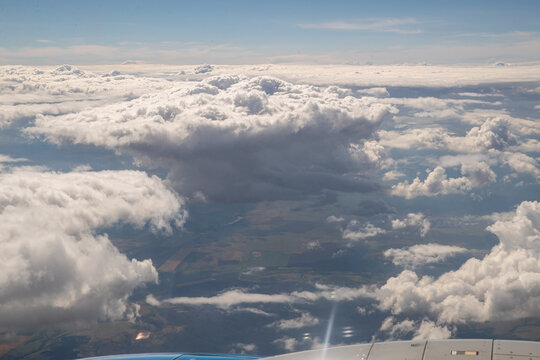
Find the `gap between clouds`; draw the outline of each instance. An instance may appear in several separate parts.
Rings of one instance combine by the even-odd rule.
[[[486,228],[498,237],[499,243],[482,259],[472,258],[468,260],[456,270],[447,272],[438,277],[421,276],[410,270],[404,270],[399,275],[390,278],[381,286],[374,285],[357,288],[342,288],[319,285],[312,291],[306,291],[276,294],[262,294],[250,293],[244,290],[229,290],[213,297],[182,297],[159,300],[150,295],[147,299],[148,303],[155,306],[168,306],[175,305],[191,306],[212,305],[227,309],[246,303],[257,304],[272,303],[295,304],[307,304],[322,300],[337,302],[364,299],[371,299],[378,310],[392,313],[392,318],[386,320],[381,328],[381,332],[390,332],[391,336],[401,332],[409,333],[413,331],[416,337],[423,337],[429,335],[431,329],[441,336],[450,336],[457,326],[463,323],[513,320],[538,316],[537,311],[540,305],[540,203],[524,201],[518,206],[512,218],[498,220]],[[465,251],[461,249],[445,249],[447,254]],[[428,259],[433,252],[431,247],[428,252]],[[427,247],[420,251],[424,257]],[[410,248],[403,251],[419,252]]]

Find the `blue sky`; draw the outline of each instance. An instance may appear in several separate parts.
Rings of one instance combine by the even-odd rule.
[[[4,1],[0,1],[0,63],[56,64],[68,61],[78,63],[113,63],[125,60],[173,63],[250,63],[294,61],[324,63],[401,63],[405,62],[452,63],[473,63],[537,61],[539,57],[540,1],[462,1],[444,2],[422,1],[340,1],[336,2],[294,1],[159,1]]]

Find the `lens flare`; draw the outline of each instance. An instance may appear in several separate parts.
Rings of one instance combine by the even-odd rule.
[[[330,340],[333,328],[333,326],[337,309],[337,302],[334,302],[332,305],[325,336],[324,342],[323,344],[322,359],[325,359],[328,346],[330,345]]]

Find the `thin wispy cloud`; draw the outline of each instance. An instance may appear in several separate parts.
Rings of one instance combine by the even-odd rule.
[[[519,31],[515,30],[517,31],[513,31],[501,33],[490,32],[464,33],[460,33],[452,35],[450,37],[463,38],[499,38],[497,39],[504,38],[519,38],[534,37],[540,34],[537,32]]]
[[[422,23],[414,18],[393,18],[389,19],[364,19],[350,22],[344,21],[336,21],[320,23],[302,24],[298,24],[299,28],[310,29],[340,30],[351,31],[360,31],[383,32],[406,34],[418,34],[424,31],[417,27]]]

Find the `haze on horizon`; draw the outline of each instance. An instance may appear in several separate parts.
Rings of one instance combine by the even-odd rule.
[[[293,62],[333,64],[391,64],[414,63],[449,64],[467,63],[488,64],[496,62],[527,62],[539,60],[540,45],[538,14],[540,5],[535,1],[472,1],[453,3],[426,1],[339,1],[335,2],[311,1],[283,1],[261,2],[239,1],[124,1],[21,1],[5,0],[0,5],[0,64],[56,65],[64,63],[79,64],[104,64],[128,61],[143,61],[148,63],[191,64],[211,63],[222,64],[284,63]]]

